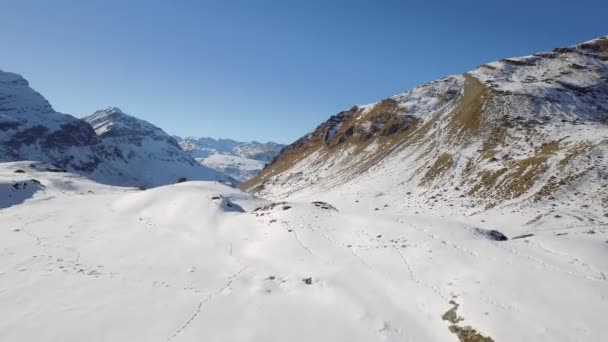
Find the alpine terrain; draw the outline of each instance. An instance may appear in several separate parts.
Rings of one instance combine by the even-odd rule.
[[[465,75],[451,76],[371,104],[353,107],[332,117],[314,130],[286,148],[268,167],[242,187],[269,198],[281,198],[328,192],[353,197],[386,197],[402,208],[419,207],[450,210],[457,212],[479,213],[495,208],[507,211],[534,207],[541,211],[534,222],[549,219],[555,211],[576,212],[582,221],[601,220],[608,202],[608,38],[600,38],[574,46],[523,57],[506,59],[482,65]]]
[[[203,165],[226,174],[241,182],[247,181],[259,173],[265,166],[270,161],[279,154],[284,145],[272,142],[260,143],[255,141],[249,142],[240,142],[229,139],[197,138],[193,137],[183,138],[175,137],[182,149],[187,152],[199,162]]]
[[[0,72],[0,341],[364,341],[449,341],[474,342],[509,341],[603,341],[608,302],[608,36],[566,48],[484,64],[463,75],[451,76],[371,104],[357,106],[333,116],[296,142],[283,148],[258,175],[235,188],[210,179],[226,177],[199,164],[192,158],[235,157],[266,162],[279,148],[245,148],[235,142],[191,138],[177,141],[150,124],[109,107],[81,120],[57,112],[18,75]],[[117,186],[140,183],[159,186],[149,189]],[[206,180],[173,183],[175,176]],[[247,178],[242,171],[231,173],[241,179]]]
[[[219,180],[227,182],[235,182],[231,178],[219,172],[200,165],[179,147],[176,141],[158,128],[146,122],[127,115],[116,108],[111,108],[97,112],[83,120],[56,112],[44,97],[32,89],[24,78],[16,74],[0,71],[0,162],[28,160],[44,163],[38,167],[60,171],[67,170],[81,174],[103,183],[115,185],[149,187],[172,183],[181,177],[198,180]]]
[[[96,112],[82,119],[92,126],[98,136],[105,145],[110,147],[124,160],[126,172],[121,177],[128,175],[135,181],[139,182],[145,186],[151,187],[173,183],[179,178],[184,178],[188,180],[216,180],[236,184],[235,180],[222,173],[198,164],[189,154],[182,150],[174,138],[170,136],[161,129],[147,122],[124,113],[119,108],[112,107]]]

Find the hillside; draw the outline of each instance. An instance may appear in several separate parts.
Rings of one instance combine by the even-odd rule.
[[[607,221],[608,191],[608,38],[604,37],[573,46],[523,57],[506,59],[482,65],[463,75],[448,77],[368,105],[355,106],[334,116],[288,147],[255,178],[243,184],[242,188],[271,199],[325,196],[351,200],[378,197],[399,208],[446,209],[458,214],[473,215],[490,209],[529,210],[525,219],[535,222],[557,215],[566,216],[574,222],[589,220]]]

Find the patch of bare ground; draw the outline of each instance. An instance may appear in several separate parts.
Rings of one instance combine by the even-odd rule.
[[[452,300],[449,303],[453,306],[447,312],[442,315],[442,319],[450,323],[449,328],[450,332],[454,333],[458,337],[460,342],[494,342],[494,340],[490,337],[483,335],[475,329],[470,326],[463,326],[459,324],[461,322],[465,320],[457,312],[458,307],[459,309],[459,304]]]
[[[483,105],[489,95],[488,89],[477,79],[465,73],[464,92],[457,105],[450,115],[449,121],[447,127],[447,132],[448,140],[454,143],[462,141],[468,142],[473,140],[480,129],[480,125],[482,120],[482,111]]]
[[[540,214],[538,215],[532,219],[530,221],[526,222],[526,226],[527,225],[533,224],[539,221],[544,217],[542,216],[544,215]]]
[[[576,158],[587,154],[593,147],[592,143],[584,141],[586,142],[580,142],[569,148],[565,152],[565,156],[557,164],[559,175],[552,175],[539,191],[534,194],[534,201],[538,202],[556,193],[559,189],[572,183],[576,180],[585,175],[589,171],[593,169],[592,167],[579,172],[567,171],[568,167],[572,166]],[[552,152],[559,150],[556,145]]]
[[[477,173],[477,179],[473,181],[473,185],[468,192],[469,195],[475,195],[479,197],[492,197],[496,199],[512,199],[521,196],[533,187],[538,179],[548,170],[547,160],[559,149],[559,143],[555,141],[551,141],[543,144],[531,155],[526,158],[514,160],[504,161],[505,167],[495,170],[483,170]]]
[[[454,162],[452,156],[448,153],[443,153],[436,158],[435,161],[427,171],[422,178],[421,184],[428,184],[438,177],[442,176],[444,174],[452,167]]]

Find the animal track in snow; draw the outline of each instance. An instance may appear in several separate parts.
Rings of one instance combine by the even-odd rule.
[[[185,323],[175,331],[175,333],[170,336],[166,341],[171,341],[181,333],[185,329],[191,324],[201,311],[205,303],[206,303],[222,293],[225,289],[229,288],[236,278],[237,278],[251,266],[246,266],[228,278],[228,280],[226,284],[218,290],[210,294],[201,300],[198,304],[195,311]]]

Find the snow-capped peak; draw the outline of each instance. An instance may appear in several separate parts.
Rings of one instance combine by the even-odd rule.
[[[161,129],[154,125],[148,122],[125,113],[117,107],[110,107],[95,112],[89,116],[82,118],[92,126],[100,137],[111,136],[149,136],[163,139],[175,143],[174,139],[172,138]]]
[[[175,139],[153,124],[125,113],[115,106],[98,111],[82,119],[91,125],[105,144],[111,146],[113,150],[118,151],[126,163],[125,167],[132,170],[128,173],[142,176],[145,186],[156,186],[172,182],[181,177],[193,180],[218,180],[237,184],[235,180],[219,172],[199,164],[187,153],[182,150]]]
[[[150,187],[173,183],[179,178],[185,178],[189,180],[218,180],[235,183],[230,177],[200,165],[189,155],[182,150],[174,139],[159,128],[146,121],[138,119],[125,113],[117,107],[110,107],[96,112],[82,120],[74,117],[56,112],[45,98],[30,87],[25,79],[17,74],[0,71],[0,162],[29,160],[53,164],[60,168],[79,173],[99,182],[113,185]]]
[[[124,113],[120,108],[112,106],[111,106],[104,110],[107,111],[113,112],[117,113],[121,113],[124,114]]]

